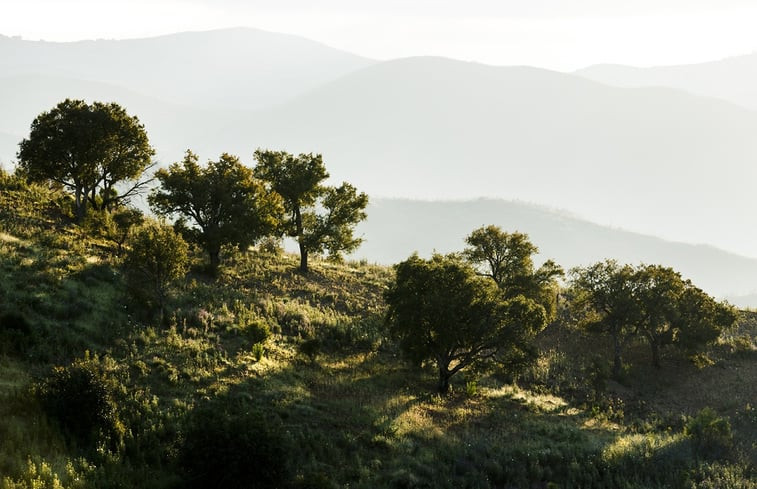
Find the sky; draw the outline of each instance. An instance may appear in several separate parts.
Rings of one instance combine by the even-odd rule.
[[[135,38],[192,30],[206,30],[229,27],[251,27],[298,35],[358,54],[380,60],[419,55],[436,55],[497,65],[528,65],[567,71],[598,63],[613,63],[646,66],[702,62],[757,51],[757,7],[752,0],[468,0],[330,0],[326,1],[290,0],[0,0],[0,34],[32,40],[64,41]]]

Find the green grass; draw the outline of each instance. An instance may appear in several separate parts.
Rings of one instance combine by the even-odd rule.
[[[403,488],[407,487],[542,488],[670,487],[674,488],[757,487],[755,476],[757,428],[755,338],[757,315],[745,313],[737,328],[705,353],[709,362],[693,362],[681,354],[667,353],[661,373],[649,368],[644,348],[632,348],[626,359],[631,364],[622,383],[611,381],[598,392],[586,383],[593,359],[609,350],[598,339],[556,324],[541,336],[542,355],[538,363],[517,379],[506,378],[490,372],[464,372],[454,378],[450,397],[436,395],[433,367],[413,368],[404,361],[384,329],[382,293],[392,277],[392,269],[358,263],[343,264],[314,260],[310,275],[297,273],[298,257],[254,251],[227,250],[217,279],[204,275],[203,256],[195,249],[193,268],[186,281],[173,292],[165,324],[159,324],[128,298],[112,243],[89,237],[68,222],[64,197],[37,187],[28,187],[3,177],[0,185],[0,312],[18,311],[28,319],[32,329],[30,344],[0,344],[0,489],[33,488],[183,487],[178,457],[188,413],[210,402],[241,412],[261,412],[283,432],[292,487]],[[112,385],[125,435],[120,446],[91,449],[74,445],[37,405],[32,387],[54,367],[88,356]],[[708,405],[730,421],[735,437],[732,451],[716,459],[699,457],[684,429],[687,420]],[[301,344],[317,339],[317,354],[309,356],[301,352]],[[255,343],[261,329],[273,334],[261,343]]]

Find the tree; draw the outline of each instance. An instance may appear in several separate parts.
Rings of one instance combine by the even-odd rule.
[[[613,260],[607,260],[584,268],[575,268],[571,270],[573,299],[572,308],[579,318],[579,322],[589,330],[609,334],[613,343],[613,374],[617,379],[621,373],[623,352],[636,334],[641,314],[635,291],[636,283],[634,279],[635,270],[629,265],[620,266]]]
[[[667,346],[677,346],[690,351],[716,339],[724,329],[731,326],[736,319],[733,309],[726,304],[717,302],[671,268],[658,265],[622,266],[610,260],[585,268],[573,269],[574,311],[579,312],[580,321],[591,329],[612,335],[614,350],[614,364],[613,371],[616,376],[620,374],[622,350],[636,337],[642,337],[650,347],[653,365],[659,368],[661,364],[660,351]]]
[[[155,173],[161,185],[149,197],[150,206],[156,213],[166,216],[179,216],[179,222],[189,237],[200,245],[209,255],[211,269],[215,274],[220,263],[220,250],[225,243],[243,248],[255,243],[258,239],[273,233],[277,226],[283,210],[280,196],[267,191],[262,183],[253,176],[252,170],[242,165],[237,157],[224,153],[218,161],[209,161],[206,167],[198,165],[198,157],[188,150],[182,163],[174,163],[167,169],[162,169]],[[186,218],[192,221],[191,227],[185,227]]]
[[[152,223],[144,226],[137,231],[130,241],[130,249],[124,261],[124,266],[128,288],[136,299],[158,310],[162,322],[166,302],[171,285],[186,273],[188,264],[188,244],[171,227]]]
[[[476,274],[472,267],[454,255],[437,255],[426,261],[415,255],[395,266],[396,278],[385,294],[388,307],[387,320],[403,351],[417,364],[429,358],[435,361],[438,371],[440,393],[448,392],[450,378],[463,369],[475,364],[530,350],[530,339],[547,324],[546,312],[541,305],[521,295],[505,300],[495,283]]]
[[[563,269],[550,259],[535,271],[531,255],[538,253],[538,248],[530,242],[526,234],[516,232],[512,233],[503,232],[499,227],[491,225],[474,230],[466,239],[468,246],[463,253],[466,259],[478,267],[480,274],[490,277],[501,289],[505,298],[512,298],[521,295],[534,299],[543,305],[552,319],[556,311],[557,287],[557,278],[564,275]]]
[[[737,318],[729,306],[717,302],[671,268],[658,265],[641,265],[635,273],[637,296],[641,313],[638,330],[650,346],[653,366],[661,368],[660,352],[662,348],[669,345],[682,347],[687,350],[693,350],[716,339],[724,329],[731,326]]]
[[[364,210],[368,203],[368,197],[363,193],[358,193],[355,187],[345,182],[340,187],[329,187],[322,184],[329,176],[323,163],[321,155],[301,154],[297,156],[281,151],[256,150],[255,155],[257,164],[254,170],[256,176],[269,184],[270,188],[283,198],[286,211],[289,217],[284,224],[285,233],[297,239],[300,252],[300,270],[305,274],[308,270],[308,254],[328,252],[331,257],[339,257],[342,252],[350,252],[357,248],[363,240],[353,237],[354,226],[366,217]]]
[[[144,128],[136,117],[129,116],[123,108],[114,103],[107,104],[96,102],[90,105],[81,100],[66,99],[51,110],[36,117],[32,123],[29,138],[20,142],[18,155],[20,168],[32,181],[52,181],[74,192],[75,217],[80,223],[86,214],[88,203],[108,209],[115,203],[127,199],[140,191],[147,182],[137,182],[123,194],[119,195],[115,187],[121,182],[138,179],[150,165],[154,151],[150,146]],[[98,189],[102,200],[98,203]]]

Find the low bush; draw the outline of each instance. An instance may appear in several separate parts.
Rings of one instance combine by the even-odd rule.
[[[125,430],[118,417],[116,407],[112,397],[112,384],[98,368],[95,360],[85,359],[76,361],[67,367],[55,367],[51,373],[36,386],[37,397],[48,417],[55,421],[69,438],[83,448],[91,448],[102,443],[112,448],[116,446],[122,441]]]

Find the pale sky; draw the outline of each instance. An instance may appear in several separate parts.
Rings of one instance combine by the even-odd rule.
[[[378,60],[417,55],[437,55],[498,65],[522,64],[561,70],[572,70],[592,64],[606,62],[643,66],[700,62],[757,51],[757,7],[753,1],[741,0],[501,0],[384,0],[380,1],[334,0],[324,1],[290,0],[0,0],[0,34],[33,40],[68,41],[99,38],[112,39],[145,37],[183,31],[245,26],[299,35]]]

